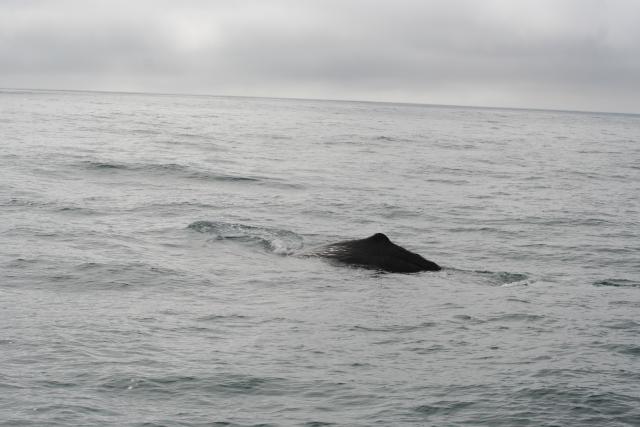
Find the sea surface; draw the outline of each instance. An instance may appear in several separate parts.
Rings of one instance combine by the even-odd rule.
[[[640,115],[249,98],[47,91],[0,90],[0,426],[640,426]],[[394,274],[337,265],[299,255],[305,250],[336,241],[368,237],[377,232],[445,267],[441,272]]]

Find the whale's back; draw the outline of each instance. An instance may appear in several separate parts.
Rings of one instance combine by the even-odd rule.
[[[385,234],[377,233],[365,239],[344,241],[324,246],[313,254],[347,264],[393,272],[405,272],[410,273],[424,271],[439,271],[441,267],[418,254],[407,250],[391,242]]]

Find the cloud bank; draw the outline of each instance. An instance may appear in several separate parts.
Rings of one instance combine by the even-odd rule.
[[[293,0],[173,1],[154,0],[122,1],[78,1],[3,0],[0,4],[0,87],[134,91],[361,100],[612,111],[640,113],[640,96],[640,2],[632,0],[460,0],[438,1]]]

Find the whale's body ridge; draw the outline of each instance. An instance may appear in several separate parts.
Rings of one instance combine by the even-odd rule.
[[[377,233],[365,239],[344,241],[322,246],[311,254],[346,264],[391,272],[413,273],[423,271],[438,271],[442,268],[437,264],[424,258],[420,255],[403,248],[395,244],[383,233]]]

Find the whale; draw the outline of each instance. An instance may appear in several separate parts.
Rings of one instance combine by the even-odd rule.
[[[413,273],[425,271],[438,271],[442,268],[437,264],[424,258],[420,255],[395,244],[383,233],[377,233],[365,239],[343,241],[325,245],[311,252],[308,256],[318,256],[342,264],[394,273]]]

